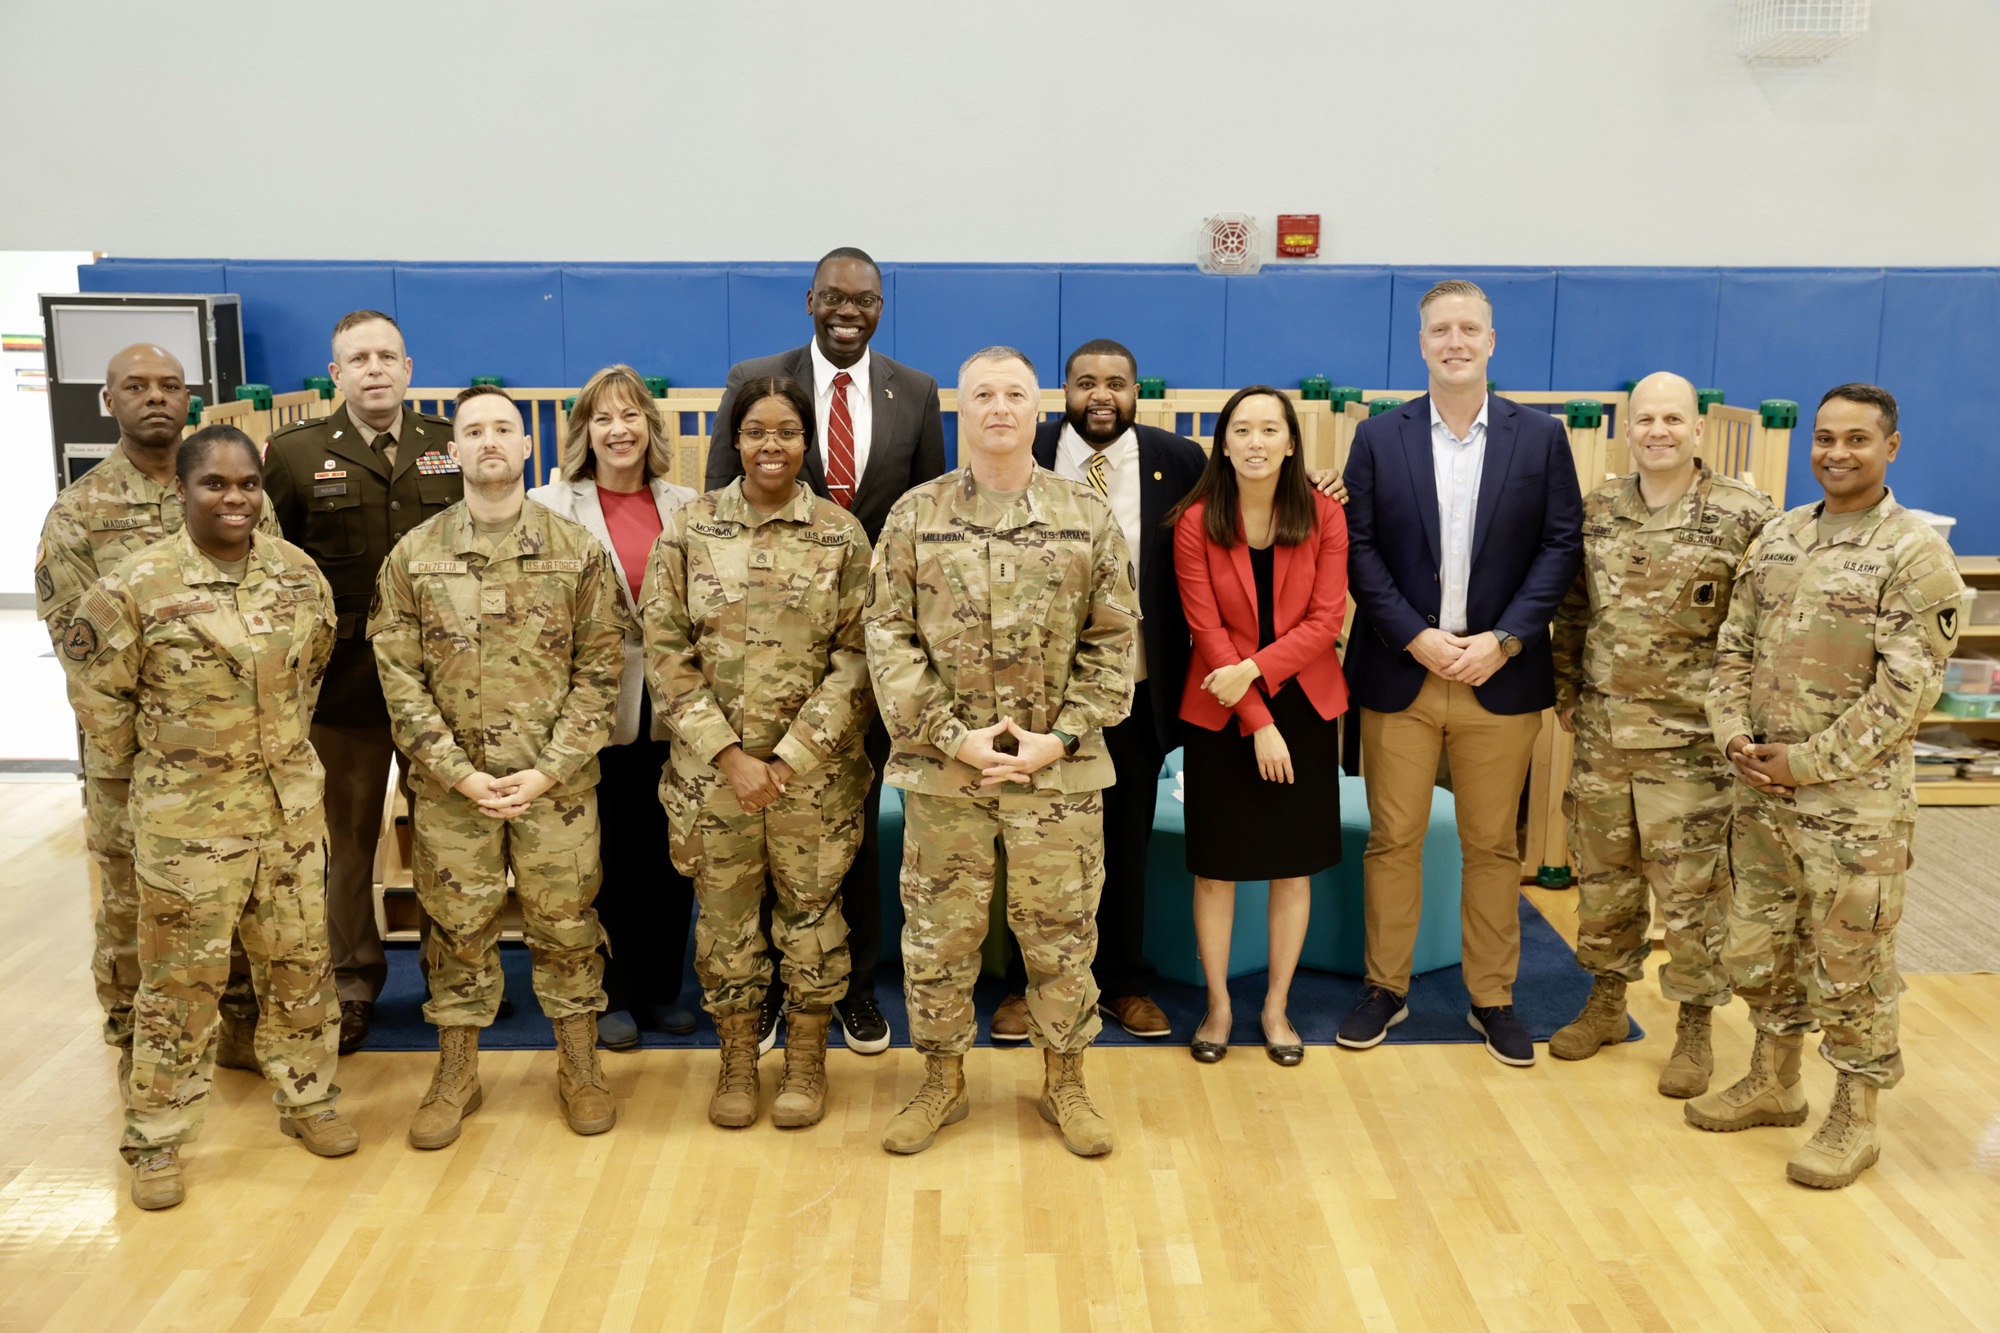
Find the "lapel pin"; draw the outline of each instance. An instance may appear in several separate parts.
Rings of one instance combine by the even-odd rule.
[[[893,390],[885,388],[885,397],[891,400],[893,400],[894,395]]]
[[[333,433],[331,438],[336,439],[340,438],[343,432],[339,430],[333,431]]]
[[[1163,480],[1163,474],[1160,470],[1153,473],[1153,479],[1157,481]]]

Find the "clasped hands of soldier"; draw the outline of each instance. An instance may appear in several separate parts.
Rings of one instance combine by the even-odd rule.
[[[1035,773],[1064,756],[1063,742],[1051,734],[1027,731],[1009,717],[989,726],[967,731],[956,754],[959,760],[981,771],[980,786],[985,787],[1009,781],[1027,784]],[[1002,736],[1012,736],[1017,747],[1012,754],[996,747]]]
[[[466,775],[454,788],[458,793],[475,802],[482,813],[494,819],[511,819],[527,812],[535,800],[556,786],[555,779],[537,769],[530,768],[498,777],[481,772]]]

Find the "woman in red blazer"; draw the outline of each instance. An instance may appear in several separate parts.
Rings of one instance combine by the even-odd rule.
[[[1194,923],[1208,989],[1209,1012],[1193,1035],[1193,1057],[1208,1064],[1224,1058],[1232,1023],[1227,974],[1237,881],[1269,880],[1269,980],[1261,1027],[1268,1055],[1283,1066],[1300,1063],[1304,1047],[1287,1017],[1288,997],[1310,916],[1310,877],[1340,860],[1339,753],[1334,719],[1346,709],[1347,693],[1335,646],[1345,616],[1347,532],[1340,504],[1314,491],[1307,481],[1296,413],[1280,390],[1253,385],[1236,393],[1217,416],[1214,446],[1204,475],[1174,513],[1176,568],[1194,648],[1178,714],[1189,725],[1184,757],[1187,869],[1195,876]]]

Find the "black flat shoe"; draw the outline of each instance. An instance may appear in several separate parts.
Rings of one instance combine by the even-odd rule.
[[[1197,1025],[1190,1044],[1190,1052],[1193,1059],[1200,1063],[1211,1064],[1219,1063],[1228,1053],[1228,1043],[1215,1043],[1204,1040],[1198,1036],[1201,1026],[1206,1024],[1208,1015],[1205,1014],[1200,1024]]]
[[[1303,1044],[1278,1044],[1271,1041],[1268,1031],[1264,1031],[1264,1043],[1267,1056],[1276,1064],[1286,1067],[1296,1066],[1302,1062],[1305,1051]]]

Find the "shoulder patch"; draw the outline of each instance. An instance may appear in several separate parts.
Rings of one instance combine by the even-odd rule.
[[[1901,593],[1907,609],[1913,612],[1922,612],[1947,601],[1955,603],[1962,597],[1963,585],[1956,571],[1948,569],[1936,569],[1906,586]]]
[[[544,559],[527,559],[522,562],[523,569],[530,573],[547,573],[558,572],[581,573],[586,565],[582,558],[546,558]]]
[[[468,562],[461,560],[447,560],[443,561],[411,561],[408,565],[408,572],[413,575],[434,574],[463,574],[468,572]]]
[[[86,662],[96,655],[99,641],[97,631],[91,621],[80,616],[72,621],[64,639],[64,653],[70,660],[80,663]]]

